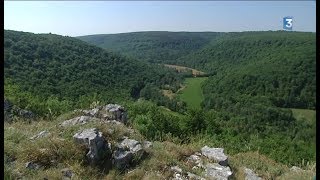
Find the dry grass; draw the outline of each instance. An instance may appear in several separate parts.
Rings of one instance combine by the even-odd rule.
[[[195,69],[194,69],[183,66],[175,65],[164,64],[164,66],[171,68],[173,68],[177,70],[179,72],[183,72],[192,71],[192,75],[196,76],[197,75],[203,75],[206,73]]]
[[[42,179],[46,177],[49,179],[61,179],[62,174],[60,169],[69,168],[74,174],[73,179],[141,179],[169,179],[174,174],[170,171],[170,167],[177,165],[185,172],[191,172],[200,176],[200,171],[192,170],[190,166],[186,163],[186,157],[200,151],[204,144],[214,147],[214,140],[211,138],[212,145],[203,137],[198,137],[194,139],[188,144],[180,144],[178,140],[169,135],[164,142],[153,142],[152,148],[148,149],[146,158],[135,166],[125,172],[114,170],[107,172],[97,168],[85,165],[84,158],[86,151],[84,147],[74,143],[73,136],[78,131],[88,128],[97,128],[101,131],[108,142],[115,143],[124,136],[141,141],[145,140],[143,136],[137,132],[129,129],[125,126],[99,122],[90,122],[86,124],[67,127],[60,127],[57,125],[64,120],[72,118],[80,114],[71,113],[60,116],[56,121],[35,121],[31,123],[23,122],[4,123],[4,152],[5,160],[10,159],[16,159],[14,163],[4,162],[5,179],[15,179],[16,177],[23,176],[27,179]],[[306,165],[305,171],[298,173],[290,171],[288,167],[278,163],[256,152],[248,152],[229,156],[229,163],[234,174],[234,179],[244,179],[243,167],[251,168],[257,174],[265,179],[311,179],[315,174],[315,163]],[[42,165],[43,167],[38,170],[30,170],[25,168],[25,162],[31,161]],[[31,141],[29,138],[44,130],[49,131],[51,135]]]
[[[265,179],[273,179],[280,175],[289,170],[287,166],[280,164],[269,158],[256,152],[248,152],[244,153],[240,153],[233,156],[229,158],[229,163],[231,167],[234,171],[235,173],[235,177],[239,178],[243,176],[243,170],[242,168],[246,167],[253,170],[257,175]]]

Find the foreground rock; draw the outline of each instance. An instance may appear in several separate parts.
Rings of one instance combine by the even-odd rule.
[[[20,117],[28,119],[34,118],[35,116],[33,112],[23,109],[18,109],[17,112]]]
[[[67,120],[61,123],[60,126],[66,127],[67,126],[71,126],[75,125],[80,124],[82,125],[87,123],[91,121],[96,121],[99,119],[88,116],[78,116],[80,117],[76,117],[69,120]]]
[[[201,153],[197,152],[190,156],[186,158],[186,163],[194,169],[202,170],[202,175],[200,176],[188,172],[188,179],[212,179],[225,180],[230,179],[233,173],[228,165],[228,157],[222,152],[225,151],[221,148],[211,148],[207,146],[205,146],[201,149]]]
[[[206,179],[199,176],[189,172],[187,172],[187,175],[188,179],[195,180],[204,180]]]
[[[36,170],[41,168],[42,167],[38,164],[33,162],[27,162],[25,165],[26,168],[29,169]]]
[[[292,166],[290,169],[290,171],[299,172],[304,171],[304,170],[296,166]]]
[[[185,180],[188,179],[184,176],[183,176],[182,172],[183,173],[182,169],[178,166],[174,166],[169,169],[173,172],[173,179],[171,180]]]
[[[125,108],[117,104],[109,104],[102,108],[101,115],[105,120],[115,120],[121,122],[125,124],[127,123],[127,111],[126,113]]]
[[[173,172],[173,178],[171,179],[176,180],[188,180],[186,179],[195,180],[204,180],[206,179],[190,172],[186,172],[186,173],[178,166],[173,166],[169,169]]]
[[[99,163],[99,161],[100,161],[106,158],[110,151],[110,149],[107,143],[104,139],[101,132],[100,132],[95,128],[91,128],[93,129],[86,129],[77,133],[73,136],[74,139],[77,143],[85,145],[88,149],[89,150],[86,156],[90,164],[95,165]]]
[[[209,179],[220,180],[228,180],[232,174],[231,170],[230,168],[225,166],[221,166],[220,164],[216,163],[209,163],[205,165],[205,169],[204,176]]]
[[[192,169],[204,168],[203,161],[202,163],[201,157],[200,159],[201,154],[197,152],[197,153],[194,154],[187,158],[187,163],[191,164],[193,166]]]
[[[128,139],[126,136],[120,143],[116,145],[117,150],[114,151],[113,156],[113,163],[117,169],[124,169],[130,167],[133,162],[134,157],[137,161],[143,158],[145,151],[142,146],[140,142],[136,140],[132,139]]]
[[[117,147],[123,149],[129,149],[132,153],[136,154],[141,153],[143,153],[144,149],[143,151],[142,146],[140,142],[136,140],[132,139],[125,138]]]
[[[211,148],[207,146],[204,146],[201,150],[202,155],[206,156],[208,159],[213,160],[217,162],[221,165],[223,166],[227,166],[228,164],[228,158],[224,153],[224,149],[222,148]]]
[[[120,105],[116,104],[108,104],[105,106],[101,106],[94,108],[90,110],[81,110],[81,112],[85,114],[87,116],[99,118],[106,121],[115,121],[120,123],[127,124],[128,119],[127,118],[127,113],[124,107]]]
[[[258,177],[251,169],[245,168],[244,167],[245,179],[246,180],[262,180],[262,178]]]
[[[129,151],[126,151],[122,149],[120,149],[115,151],[114,150],[113,157],[113,163],[116,168],[122,170],[130,167],[131,164],[134,157],[133,153]]]
[[[81,111],[84,112],[87,116],[98,117],[99,109],[100,111],[101,107],[96,107],[96,108],[89,110],[85,110]]]
[[[152,142],[148,141],[143,141],[142,144],[143,148],[146,149],[152,147],[153,143],[152,145]]]

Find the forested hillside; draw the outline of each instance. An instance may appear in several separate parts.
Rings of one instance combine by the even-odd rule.
[[[103,48],[108,50],[112,50],[126,55],[131,56],[141,61],[146,61],[154,63],[162,63],[175,64],[175,60],[180,57],[200,49],[210,42],[212,40],[218,37],[224,33],[208,32],[169,32],[161,31],[159,32],[156,31],[152,32],[138,32],[115,34],[90,35],[86,36],[76,37],[89,43]]]
[[[314,33],[283,32],[248,32],[244,33],[231,33],[209,45],[200,51],[178,59],[179,63],[190,67],[199,69],[216,75],[209,77],[203,86],[204,100],[201,106],[205,109],[214,111],[216,116],[210,124],[216,124],[216,127],[224,127],[222,132],[212,130],[212,135],[220,137],[224,141],[229,138],[236,139],[237,144],[242,141],[250,144],[277,160],[285,162],[296,162],[302,159],[315,159],[315,122],[311,123],[299,120],[293,116],[292,112],[289,108],[315,109],[316,97],[316,39]]]
[[[28,108],[38,113],[53,112],[62,112],[73,107],[84,107],[96,100],[110,102],[140,97],[140,90],[145,94],[160,94],[158,89],[164,86],[168,88],[175,89],[179,88],[181,77],[172,70],[155,65],[152,65],[118,55],[88,44],[75,38],[62,36],[51,34],[37,34],[5,30],[4,35],[4,66],[5,88],[5,96],[19,106]]]
[[[253,96],[264,96],[271,100],[277,107],[306,108],[315,109],[316,63],[316,50],[315,46],[316,42],[315,33],[286,32],[246,32],[244,33],[231,33],[222,38],[203,49],[190,55],[178,59],[179,64],[183,64],[191,67],[196,68],[212,73],[217,73],[217,75],[211,78],[203,89],[207,97],[206,106],[209,107],[219,106],[216,99],[217,94],[230,95],[236,96],[239,94]]]

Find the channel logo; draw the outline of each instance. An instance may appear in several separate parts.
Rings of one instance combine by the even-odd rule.
[[[283,20],[283,29],[286,30],[292,30],[293,24],[293,17],[291,17],[287,16],[289,17],[284,17]]]

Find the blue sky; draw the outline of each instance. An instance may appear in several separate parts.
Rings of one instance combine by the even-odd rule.
[[[74,36],[94,34],[105,34],[140,31],[191,31],[196,32],[207,31],[222,32],[282,30],[282,21],[284,16],[293,16],[293,31],[316,31],[316,5],[315,1],[90,1],[4,1],[4,29],[8,29],[28,32],[41,33],[51,33],[63,35]]]

